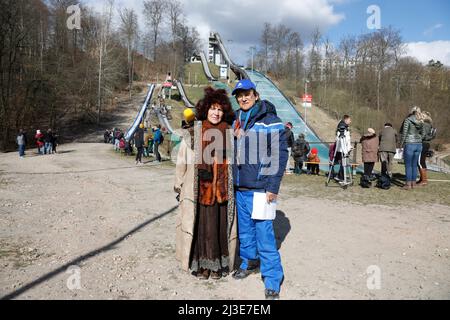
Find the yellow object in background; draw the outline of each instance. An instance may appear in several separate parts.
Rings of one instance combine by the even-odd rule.
[[[144,124],[142,123],[138,126],[142,129],[144,129]]]
[[[195,120],[195,115],[193,111],[191,110],[193,109],[188,108],[184,110],[183,114],[186,122],[191,122]]]

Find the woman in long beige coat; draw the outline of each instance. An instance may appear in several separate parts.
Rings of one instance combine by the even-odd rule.
[[[374,129],[369,128],[366,134],[364,134],[360,141],[362,145],[362,160],[364,164],[364,175],[369,178],[372,176],[372,172],[374,168],[375,164],[378,160],[379,140]]]
[[[231,156],[226,147],[230,148],[232,144],[232,137],[226,133],[229,126],[227,122],[232,121],[232,108],[225,91],[206,88],[205,97],[197,104],[196,111],[198,121],[184,132],[177,157],[175,191],[180,193],[180,207],[176,229],[176,257],[180,262],[183,270],[190,271],[201,279],[219,279],[234,270],[235,253],[237,245],[237,221],[235,210]],[[211,147],[211,143],[204,133],[210,129],[221,134],[222,148]],[[204,160],[207,148],[214,151],[207,153],[213,157],[210,162]]]

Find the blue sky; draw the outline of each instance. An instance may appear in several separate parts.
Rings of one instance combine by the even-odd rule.
[[[382,27],[391,25],[400,30],[403,37],[404,41],[409,42],[446,40],[450,40],[450,1],[446,0],[409,1],[405,0],[378,0],[374,1],[360,0],[348,0],[339,4],[339,2],[334,4],[335,11],[341,13],[345,13],[345,19],[337,25],[329,29],[329,35],[332,40],[337,40],[344,34],[364,33],[368,31],[366,26],[366,22],[369,15],[365,12],[370,5],[376,5],[380,7],[381,19]]]
[[[226,42],[232,57],[238,63],[245,64],[249,58],[249,48],[254,45],[258,45],[261,32],[264,22],[270,22],[275,25],[282,23],[301,34],[306,45],[313,30],[317,27],[337,45],[340,39],[347,35],[357,35],[373,31],[367,29],[367,21],[370,15],[366,12],[369,5],[377,5],[380,9],[382,27],[392,26],[400,30],[409,55],[413,56],[423,63],[431,59],[439,60],[450,66],[450,0],[422,0],[418,1],[396,0],[245,0],[178,0],[183,4],[186,15],[186,20],[189,25],[197,27],[203,41],[203,50],[207,49],[207,39],[210,31],[218,31],[224,40],[232,40]],[[143,13],[143,0],[116,0],[117,6],[133,8],[138,12],[141,22],[141,29],[145,28]],[[104,0],[83,0],[89,5],[101,10]]]

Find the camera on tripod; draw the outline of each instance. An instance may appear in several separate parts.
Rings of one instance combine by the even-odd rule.
[[[345,137],[345,133],[347,130],[347,125],[346,127],[345,123],[341,122],[341,124],[340,122],[337,128],[338,133],[339,131],[339,138],[341,138]]]

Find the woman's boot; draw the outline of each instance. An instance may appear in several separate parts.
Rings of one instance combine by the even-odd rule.
[[[420,169],[420,174],[421,178],[419,182],[415,185],[420,186],[426,186],[428,184],[427,169]]]
[[[405,190],[411,190],[412,188],[412,182],[406,181],[406,182],[402,189]]]

